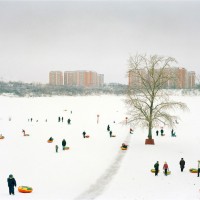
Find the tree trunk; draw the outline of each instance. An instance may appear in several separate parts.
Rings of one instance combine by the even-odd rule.
[[[148,139],[152,139],[152,122],[150,120],[149,124],[148,137]]]
[[[150,145],[148,144],[153,145],[156,143],[154,143],[154,139],[152,139],[152,122],[150,119],[149,126],[148,135],[148,139],[145,140],[145,144],[146,144]]]

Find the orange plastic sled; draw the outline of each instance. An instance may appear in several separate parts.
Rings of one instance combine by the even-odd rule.
[[[19,186],[18,189],[19,192],[24,193],[31,193],[33,191],[32,187],[24,186]]]

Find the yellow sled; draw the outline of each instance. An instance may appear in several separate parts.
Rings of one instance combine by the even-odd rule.
[[[154,173],[155,173],[155,169],[151,169],[151,172]],[[158,174],[160,171],[159,169]]]
[[[171,173],[171,171],[167,171],[167,175],[170,175]],[[165,174],[165,171],[162,172]]]
[[[190,168],[189,171],[192,173],[197,173],[198,171],[198,170],[194,168]]]

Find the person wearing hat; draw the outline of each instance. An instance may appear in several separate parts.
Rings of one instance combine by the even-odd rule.
[[[200,171],[200,160],[198,160],[198,173],[197,177],[199,177]]]
[[[11,173],[7,179],[9,189],[9,193],[10,195],[13,194],[14,196],[14,187],[16,187],[17,183],[16,185],[16,181],[12,174]]]

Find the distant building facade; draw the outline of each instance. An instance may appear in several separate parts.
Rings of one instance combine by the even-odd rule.
[[[164,73],[168,74],[171,73],[172,79],[167,81],[165,87],[163,88],[178,89],[188,89],[195,88],[195,79],[196,75],[194,71],[188,71],[184,68],[172,67],[174,68],[166,68]],[[136,71],[132,70],[133,71],[129,71],[128,76],[128,85],[131,86],[135,85],[136,86],[140,87],[142,83],[141,82],[141,78],[137,75]],[[145,69],[139,69],[142,76],[148,76],[146,73]]]
[[[69,86],[74,86],[91,87],[98,87],[103,86],[104,82],[104,75],[102,74],[97,74],[97,72],[91,71],[81,70],[83,71],[64,71],[64,77],[62,72],[61,71],[63,79],[62,85]],[[59,85],[54,81],[53,81],[55,76],[55,72],[50,72],[49,79],[49,84],[54,85]]]
[[[52,85],[63,85],[63,73],[60,71],[51,71],[49,74],[49,84]]]
[[[103,86],[104,82],[104,75],[102,74],[97,74],[97,72],[91,71],[87,71],[83,70],[85,71],[65,71],[64,74],[64,85],[71,86],[75,86],[92,87],[96,87]]]

